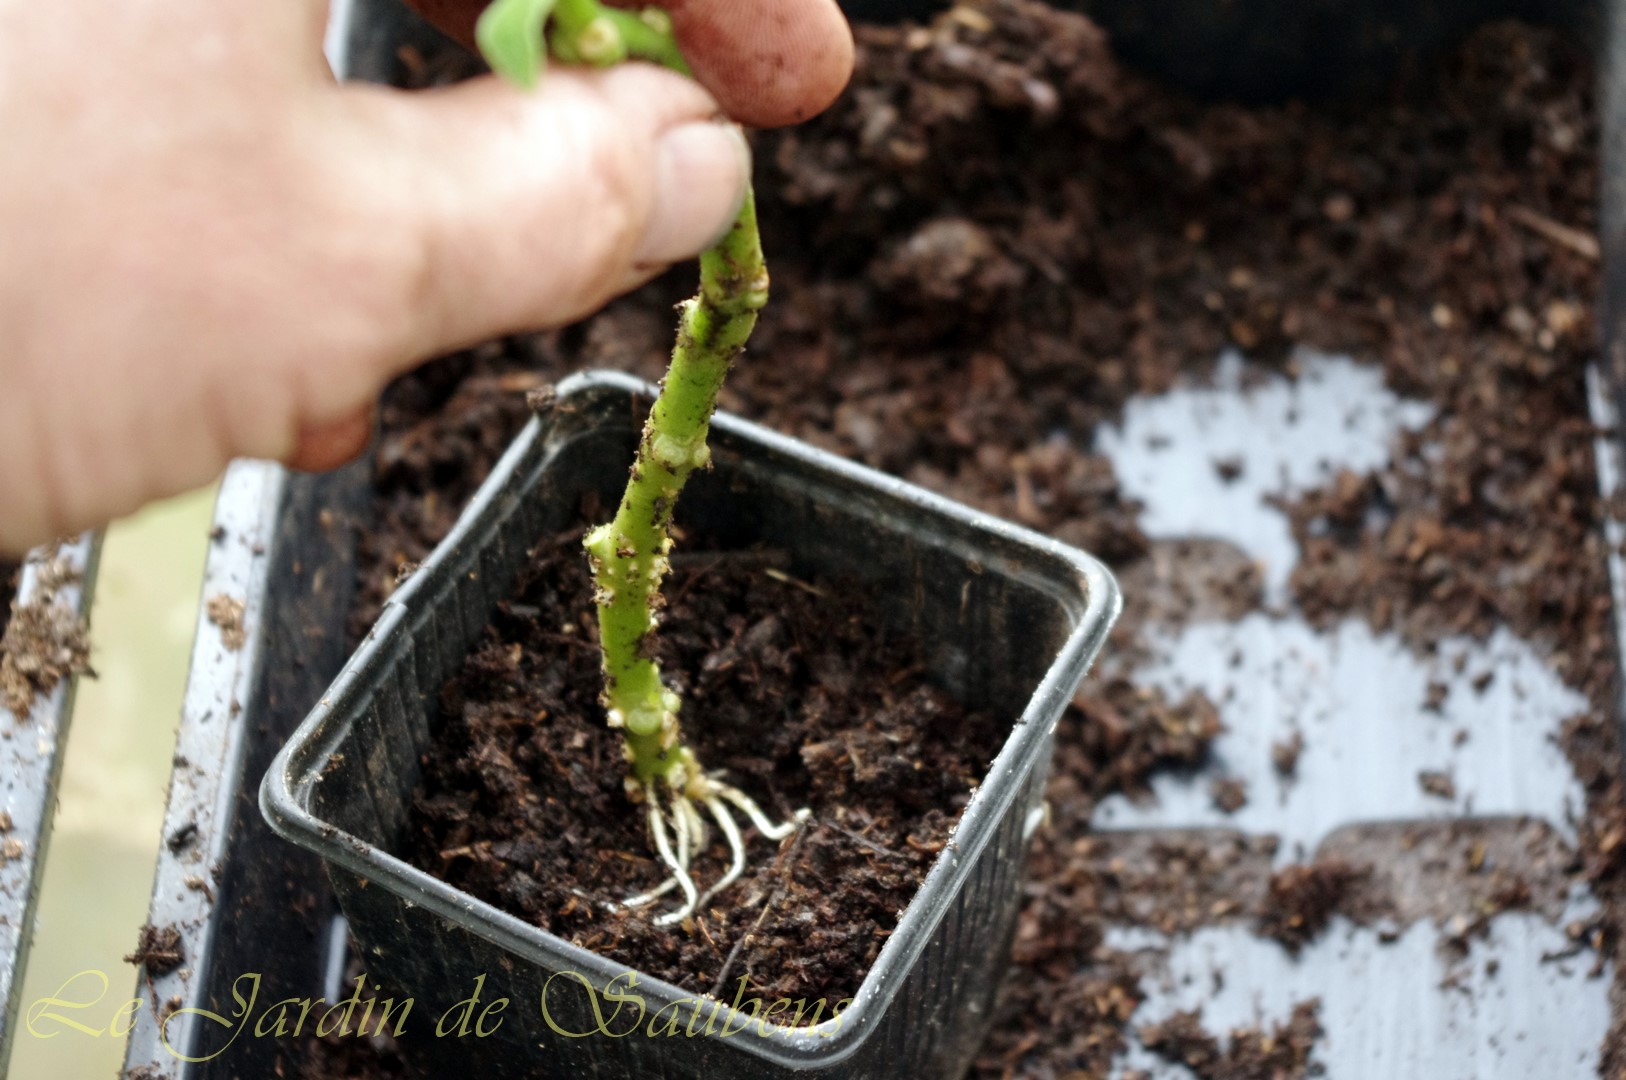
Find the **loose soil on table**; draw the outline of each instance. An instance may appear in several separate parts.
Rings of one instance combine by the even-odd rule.
[[[1105,925],[1123,921],[1171,932],[1228,920],[1303,943],[1329,916],[1429,918],[1474,934],[1495,911],[1529,907],[1552,915],[1573,883],[1589,884],[1604,910],[1570,935],[1618,966],[1626,904],[1626,808],[1612,707],[1617,675],[1583,376],[1595,335],[1598,124],[1586,51],[1548,30],[1496,25],[1377,102],[1247,109],[1190,102],[1121,69],[1088,19],[1019,0],[964,3],[930,27],[860,27],[856,82],[829,113],[798,129],[756,136],[758,191],[776,297],[724,396],[727,408],[1095,551],[1121,572],[1131,605],[1110,649],[1133,657],[1145,621],[1209,609],[1238,614],[1258,602],[1257,572],[1225,553],[1146,540],[1108,462],[1087,448],[1128,397],[1204,376],[1226,346],[1291,377],[1293,346],[1312,345],[1380,364],[1392,391],[1433,403],[1438,414],[1381,469],[1344,477],[1287,505],[1304,556],[1293,580],[1295,605],[1317,623],[1356,614],[1427,652],[1442,636],[1510,627],[1591,703],[1563,737],[1589,798],[1578,855],[1545,830],[1508,843],[1467,824],[1409,834],[1404,849],[1356,836],[1336,855],[1273,882],[1272,840],[1238,836],[1092,837],[1087,826],[1096,802],[1114,792],[1144,793],[1153,771],[1199,767],[1220,725],[1204,698],[1170,701],[1114,679],[1087,684],[1062,724],[1051,791],[1052,825],[1038,838],[1005,1006],[975,1077],[1100,1078],[1131,1038],[1224,1077],[1305,1076],[1316,1029],[1314,1003],[1303,1003],[1280,1040],[1241,1031],[1226,1046],[1172,1021],[1137,1033],[1130,1017],[1144,996],[1135,959],[1102,947]],[[362,631],[401,571],[427,554],[524,417],[523,388],[600,365],[657,377],[670,344],[672,305],[693,287],[683,269],[578,326],[439,362],[390,391],[378,475],[378,519],[364,546]],[[1626,1068],[1626,1020],[1616,1018],[1603,1057],[1607,1076]],[[1290,775],[1303,742],[1281,746],[1277,766]],[[528,887],[489,876],[490,896]],[[1284,1056],[1249,1057],[1266,1040]]]
[[[1186,1066],[1200,1080],[1266,1080],[1307,1075],[1311,1051],[1322,1032],[1317,1017],[1320,1002],[1312,1001],[1296,1005],[1289,1021],[1270,1032],[1248,1029],[1233,1033],[1228,1044],[1223,1044],[1202,1026],[1200,1012],[1178,1012],[1165,1021],[1138,1029],[1137,1037],[1149,1049],[1165,1059]],[[1141,1074],[1130,1072],[1126,1080],[1133,1080]]]
[[[1016,719],[969,712],[923,679],[924,642],[880,631],[882,616],[853,583],[794,580],[771,550],[705,555],[706,544],[686,540],[670,580],[657,653],[671,684],[683,695],[690,743],[708,768],[720,768],[779,821],[806,807],[814,816],[798,834],[778,845],[755,839],[750,873],[707,905],[688,928],[659,929],[651,921],[668,903],[633,912],[604,907],[662,884],[667,873],[650,854],[644,813],[628,804],[619,734],[603,724],[592,584],[576,530],[543,547],[461,671],[442,691],[442,727],[433,742],[412,811],[407,855],[420,868],[584,948],[693,992],[753,997],[826,1002],[826,1010],[853,996]],[[720,879],[728,864],[720,839],[696,869],[701,883]]]

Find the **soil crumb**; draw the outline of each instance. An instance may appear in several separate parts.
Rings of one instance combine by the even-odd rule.
[[[1286,739],[1277,741],[1272,744],[1271,757],[1273,769],[1281,778],[1288,779],[1296,778],[1299,760],[1303,752],[1305,742],[1302,732],[1296,730]]]
[[[1215,807],[1225,814],[1234,814],[1248,803],[1247,783],[1244,779],[1233,777],[1220,777],[1213,781],[1210,788],[1210,797]]]
[[[1352,887],[1370,872],[1340,860],[1331,859],[1309,864],[1287,866],[1276,873],[1270,879],[1268,893],[1258,914],[1256,929],[1260,934],[1275,939],[1294,954],[1325,929],[1334,914],[1339,911]]]
[[[209,598],[206,604],[206,613],[210,622],[219,628],[222,645],[229,651],[239,651],[247,641],[247,630],[244,622],[245,604],[243,600],[226,594],[218,594]]]
[[[686,701],[687,734],[707,768],[723,768],[778,821],[808,807],[813,818],[779,846],[755,840],[748,875],[714,900],[689,929],[654,927],[651,911],[606,911],[607,903],[659,886],[666,872],[650,855],[644,814],[627,801],[619,734],[602,723],[600,663],[591,585],[578,531],[540,545],[535,560],[458,675],[442,691],[442,721],[412,810],[408,856],[416,865],[577,945],[691,991],[734,994],[744,977],[747,997],[835,1003],[852,996],[939,852],[1009,729],[988,715],[969,712],[923,680],[924,642],[884,631],[866,590],[836,582],[800,582],[780,571],[773,552],[708,552],[691,538],[672,573],[657,651],[667,676]],[[697,865],[701,881],[722,876],[727,854],[720,843]]]
[[[180,933],[174,926],[156,927],[148,924],[141,927],[137,949],[124,957],[124,962],[138,966],[144,966],[150,975],[163,975],[178,969],[185,961],[184,947]]]
[[[77,674],[92,674],[87,623],[60,594],[65,587],[78,581],[77,573],[62,559],[50,559],[39,566],[33,591],[26,603],[11,605],[11,618],[0,641],[0,704],[20,720],[27,720],[37,697],[50,694],[62,681]]]
[[[1433,797],[1449,801],[1456,799],[1456,788],[1454,780],[1450,773],[1438,770],[1424,770],[1418,773],[1418,783],[1421,791]]]

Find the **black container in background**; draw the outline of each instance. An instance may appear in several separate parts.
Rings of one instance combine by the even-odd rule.
[[[365,463],[326,475],[292,474],[269,462],[243,461],[229,467],[218,494],[202,590],[203,600],[222,595],[243,602],[245,643],[231,649],[200,605],[148,922],[178,932],[183,960],[174,971],[133,976],[131,989],[152,1006],[137,1012],[126,1049],[126,1071],[145,1080],[275,1080],[299,1077],[289,1060],[287,1043],[271,1038],[240,1037],[224,1052],[204,1057],[175,1040],[175,1025],[158,1022],[176,1009],[233,1014],[235,990],[257,979],[259,1008],[283,996],[317,997],[327,990],[330,963],[343,963],[346,941],[336,927],[334,902],[318,860],[274,837],[257,810],[256,789],[278,747],[342,665],[347,651],[345,623],[353,601],[355,507],[370,494]]]
[[[1085,12],[1109,33],[1115,54],[1151,76],[1206,100],[1232,100],[1247,104],[1381,94],[1406,67],[1423,68],[1450,52],[1478,26],[1503,18],[1555,24],[1595,38],[1603,34],[1597,0],[1052,0],[1053,6]],[[951,0],[842,0],[843,8],[853,20],[891,22],[906,20],[925,21],[953,6]]]

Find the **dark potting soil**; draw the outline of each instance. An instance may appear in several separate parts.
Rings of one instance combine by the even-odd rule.
[[[827,1003],[819,1018],[855,992],[940,850],[1015,719],[969,712],[923,678],[924,641],[880,630],[881,614],[852,583],[795,580],[772,550],[707,554],[705,542],[681,541],[656,652],[672,686],[684,697],[686,736],[707,768],[721,768],[777,821],[808,808],[811,821],[779,845],[757,838],[750,843],[751,869],[684,927],[656,928],[652,921],[670,902],[635,911],[605,907],[663,883],[667,872],[651,854],[644,812],[626,798],[620,735],[604,724],[592,588],[578,530],[543,545],[463,668],[442,692],[442,715],[412,812],[407,857],[420,868],[582,947],[696,993]],[[717,880],[727,868],[727,848],[718,838],[696,870],[700,883]]]
[[[412,1076],[401,1061],[391,1040],[384,1038],[360,1040],[353,1038],[333,1038],[325,1040],[313,1040],[305,1047],[302,1071],[298,1075],[301,1080],[407,1080]]]
[[[1603,912],[1569,929],[1574,942],[1625,972],[1626,807],[1613,705],[1615,663],[1588,415],[1582,374],[1595,342],[1598,125],[1586,50],[1545,29],[1489,26],[1437,67],[1405,77],[1381,101],[1255,109],[1191,102],[1121,70],[1088,20],[1022,0],[964,2],[931,27],[859,27],[859,74],[839,104],[807,126],[756,136],[758,190],[776,296],[724,396],[728,408],[1095,551],[1118,570],[1131,604],[1109,649],[1132,657],[1149,613],[1236,616],[1258,603],[1258,573],[1233,551],[1145,539],[1107,461],[1087,448],[1128,397],[1202,376],[1227,345],[1292,375],[1291,347],[1309,344],[1381,364],[1391,390],[1433,403],[1437,416],[1380,469],[1346,475],[1287,504],[1304,557],[1293,579],[1295,605],[1318,623],[1355,613],[1425,652],[1444,635],[1510,627],[1591,704],[1567,725],[1563,741],[1589,798],[1578,854],[1536,823],[1509,837],[1466,822],[1445,831],[1409,827],[1400,845],[1374,827],[1288,880],[1275,880],[1272,839],[1230,835],[1092,836],[1087,825],[1101,797],[1144,792],[1154,771],[1198,767],[1220,724],[1206,699],[1171,700],[1110,678],[1087,684],[1061,725],[1051,790],[1052,826],[1038,835],[1005,1007],[975,1077],[1100,1078],[1129,1038],[1206,1058],[1204,1076],[1305,1076],[1307,1052],[1218,1071],[1268,1032],[1237,1032],[1226,1047],[1174,1020],[1138,1034],[1130,1017],[1144,996],[1135,959],[1102,946],[1108,922],[1178,931],[1227,920],[1305,941],[1327,917],[1433,919],[1464,941],[1500,910],[1532,908],[1554,916],[1572,883],[1589,884]],[[363,629],[401,568],[427,554],[525,415],[517,383],[603,365],[657,377],[671,340],[671,305],[693,286],[685,269],[579,326],[440,362],[390,392],[375,527],[361,569]],[[1603,1054],[1606,1076],[1626,1069],[1626,1018],[1617,1016]],[[1309,1002],[1290,1021],[1285,1041],[1307,1048],[1315,1034]],[[1292,773],[1303,739],[1279,747],[1278,769]]]
[[[359,534],[357,596],[349,627],[352,642],[360,642],[402,575],[427,557],[455,523],[462,510],[530,414],[525,395],[546,382],[523,348],[494,344],[428,364],[390,386],[380,402],[380,436],[374,460],[372,518]]]

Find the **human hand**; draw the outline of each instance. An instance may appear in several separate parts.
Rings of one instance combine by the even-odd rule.
[[[0,552],[16,552],[209,480],[233,457],[274,458],[305,469],[337,466],[366,446],[375,396],[388,379],[434,354],[506,333],[570,323],[704,247],[729,224],[746,184],[749,158],[735,129],[714,121],[719,102],[738,120],[780,124],[814,114],[837,94],[851,69],[852,44],[834,0],[671,0],[674,24],[701,84],[636,63],[594,73],[552,68],[539,91],[524,94],[490,78],[416,94],[333,82],[321,54],[326,2],[220,3],[216,0],[59,0],[49,5],[0,4],[0,237]],[[465,34],[482,0],[422,0],[446,27]]]
[[[698,81],[713,94],[730,117],[748,126],[773,127],[799,122],[817,114],[841,92],[850,76],[853,59],[851,36],[834,0],[652,0],[672,14],[674,31]],[[442,31],[473,49],[475,24],[488,0],[405,0]],[[615,7],[638,7],[637,0],[608,0]]]

